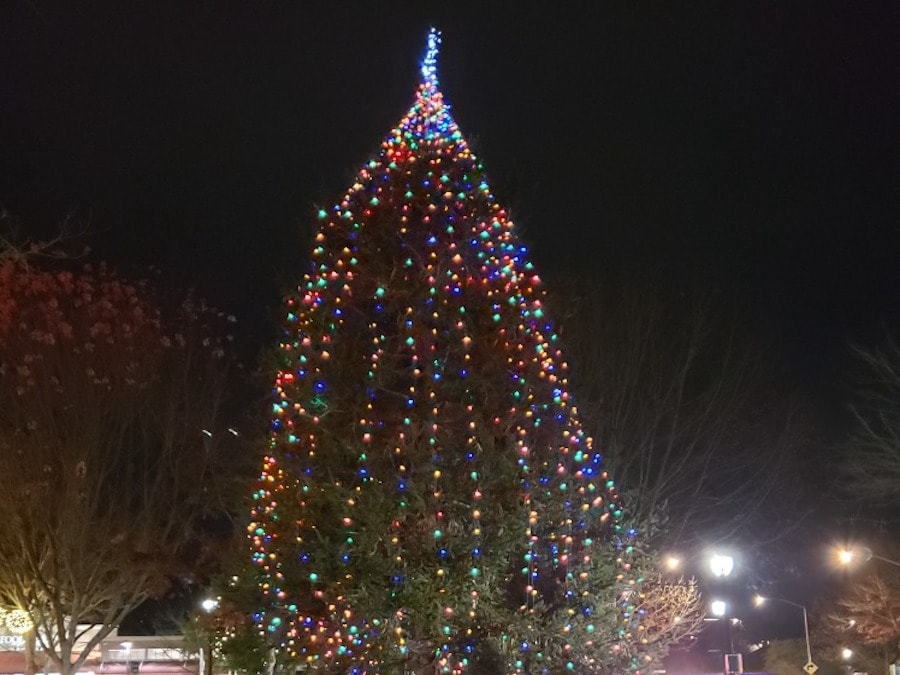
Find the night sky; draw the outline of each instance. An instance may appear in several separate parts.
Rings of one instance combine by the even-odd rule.
[[[499,198],[509,206],[548,282],[588,266],[614,278],[656,273],[735,291],[754,318],[780,333],[784,347],[815,373],[851,339],[875,339],[900,321],[900,188],[898,131],[900,115],[900,35],[897,3],[747,3],[739,10],[734,3],[628,3],[572,3],[550,12],[546,3],[416,3],[412,10],[395,3],[271,3],[263,7],[214,3],[53,3],[19,0],[0,7],[0,204],[19,219],[25,233],[47,230],[70,214],[90,224],[94,248],[121,266],[154,264],[181,283],[193,284],[252,328],[268,319],[261,308],[277,308],[279,285],[296,278],[307,249],[314,205],[334,202],[412,100],[426,29],[435,24],[444,34],[439,77],[458,121],[485,164]]]
[[[724,292],[748,325],[776,335],[781,355],[795,366],[798,387],[839,406],[848,341],[874,342],[900,327],[900,6],[895,2],[583,2],[309,3],[71,2],[12,0],[0,4],[0,204],[31,237],[45,236],[67,217],[90,225],[90,243],[100,255],[127,271],[156,266],[174,283],[193,286],[239,319],[245,345],[253,353],[264,345],[280,302],[280,289],[302,273],[316,206],[334,203],[412,101],[427,29],[433,25],[444,31],[438,77],[458,123],[484,164],[498,198],[512,213],[550,288],[589,268],[611,283],[647,275]]]
[[[416,3],[412,10],[393,3],[285,3],[253,4],[130,2],[59,3],[19,0],[0,5],[0,206],[17,218],[25,235],[42,236],[67,218],[88,225],[96,252],[128,271],[158,266],[173,283],[191,285],[239,318],[248,352],[258,350],[270,334],[282,287],[298,279],[308,249],[315,206],[334,203],[412,101],[426,32],[432,24],[444,31],[439,77],[457,120],[486,167],[496,194],[511,211],[550,289],[587,270],[614,284],[645,275],[722,291],[753,331],[775,335],[779,356],[794,365],[799,387],[839,405],[848,341],[874,342],[900,327],[900,37],[897,3],[743,3],[702,2],[676,8],[670,3],[572,3],[550,12],[546,3]]]

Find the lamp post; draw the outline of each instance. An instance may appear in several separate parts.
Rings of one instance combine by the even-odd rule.
[[[846,674],[844,675],[849,675],[855,670],[851,662],[854,656],[854,652],[850,648],[844,647],[841,651],[841,658],[843,662],[841,666],[841,670]]]
[[[717,601],[712,603],[710,607],[712,614],[725,623],[724,632],[725,647],[723,651],[723,672],[727,675],[731,673],[743,673],[741,654],[734,654],[734,649],[732,629],[732,621],[726,616],[728,607],[724,601]],[[713,553],[709,559],[709,569],[716,578],[726,581],[734,569],[734,556],[720,553]]]
[[[200,651],[200,661],[198,668],[200,675],[213,675],[213,651],[212,640],[208,634],[204,636],[204,642]],[[206,598],[201,603],[201,607],[206,614],[211,614],[219,605],[219,600],[212,598]]]
[[[801,609],[803,614],[804,630],[807,659],[807,664],[813,663],[812,659],[808,623],[808,615],[806,607],[801,604],[781,598],[763,596],[758,594],[754,599],[754,603],[758,606],[762,605],[768,600],[784,603]]]
[[[726,675],[743,672],[742,661],[742,655],[734,653],[732,625],[737,623],[737,619],[732,619],[727,616],[729,608],[727,603],[722,600],[713,600],[709,606],[710,612],[723,627],[721,636],[723,641],[722,655],[723,659],[723,673]]]

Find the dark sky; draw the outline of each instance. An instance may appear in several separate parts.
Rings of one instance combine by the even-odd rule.
[[[499,198],[510,207],[548,281],[586,266],[620,276],[660,273],[675,279],[697,279],[736,293],[756,320],[783,334],[783,347],[815,375],[852,338],[869,339],[900,322],[900,188],[900,38],[897,3],[773,2],[611,3],[483,2],[473,3],[239,3],[135,2],[52,3],[41,0],[13,0],[0,4],[0,203],[20,219],[26,231],[50,228],[71,212],[90,219],[96,249],[119,265],[155,264],[240,316],[249,331],[267,320],[262,308],[278,306],[278,283],[294,278],[306,252],[313,205],[333,202],[412,101],[426,29],[433,24],[444,31],[439,77],[459,123],[485,163]]]

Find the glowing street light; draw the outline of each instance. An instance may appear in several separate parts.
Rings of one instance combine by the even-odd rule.
[[[665,566],[668,570],[673,572],[678,570],[681,566],[682,562],[678,556],[674,555],[670,555],[666,557],[664,562]]]
[[[710,569],[716,577],[726,577],[730,575],[734,567],[734,559],[731,555],[713,554],[709,560]]]
[[[213,675],[213,649],[211,639],[208,637],[200,650],[200,660],[198,670],[203,675]],[[219,607],[219,600],[215,598],[205,598],[200,603],[201,609],[208,614],[210,614]]]
[[[862,547],[859,551],[862,563],[873,559],[877,560],[900,567],[900,562],[877,555],[875,555],[871,549],[867,547]],[[851,549],[845,548],[838,551],[838,560],[841,565],[848,566],[857,560],[857,551]]]
[[[842,649],[841,654],[843,660],[848,661],[853,657],[854,652],[849,648],[846,647]]]
[[[713,615],[714,616],[719,618],[724,617],[727,611],[727,603],[721,600],[716,600],[711,602],[710,606],[710,610]]]

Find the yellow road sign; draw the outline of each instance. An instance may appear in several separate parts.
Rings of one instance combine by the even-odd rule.
[[[809,675],[813,675],[817,672],[818,668],[816,664],[810,661],[803,666],[804,671]]]

